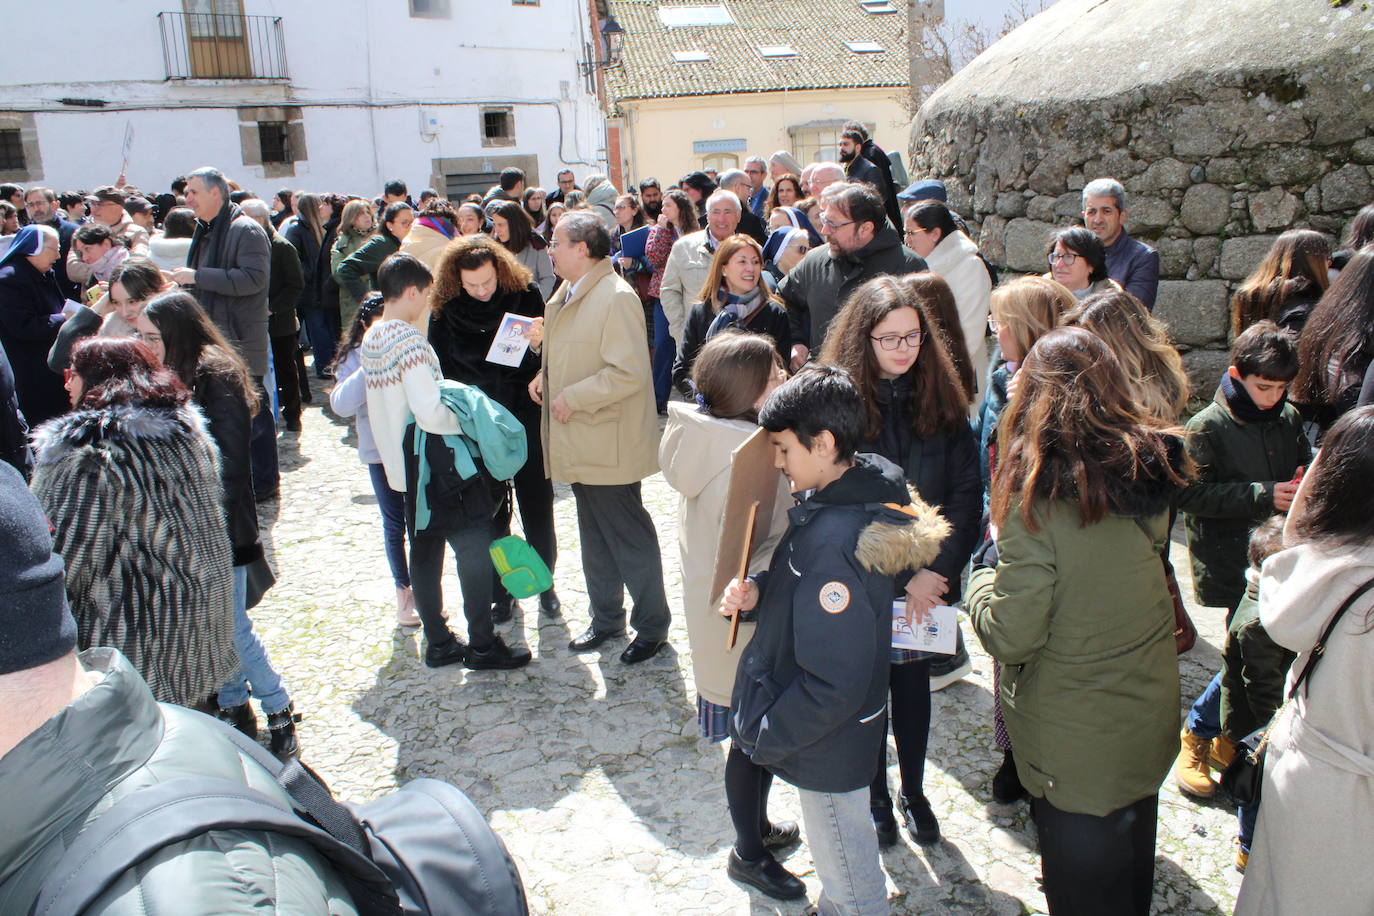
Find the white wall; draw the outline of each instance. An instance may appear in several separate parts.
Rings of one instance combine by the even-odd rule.
[[[451,19],[410,19],[406,0],[243,0],[245,14],[282,16],[289,83],[245,80],[166,80],[157,11],[181,8],[177,0],[82,0],[78,16],[67,3],[17,4],[6,12],[6,33],[17,36],[62,35],[61,41],[14,41],[0,61],[0,112],[32,112],[38,136],[43,183],[59,188],[89,187],[112,182],[118,173],[126,124],[135,132],[128,181],[151,192],[164,190],[172,176],[211,163],[263,196],[284,186],[375,195],[386,178],[403,177],[414,193],[430,183],[434,158],[537,155],[539,180],[552,187],[555,172],[566,165],[580,176],[604,169],[604,125],[594,96],[588,95],[576,64],[582,57],[587,14],[582,0],[545,0],[537,7],[512,6],[508,0],[450,0]],[[295,177],[266,178],[262,168],[243,165],[238,106],[299,105],[308,159],[297,163]],[[514,107],[516,146],[491,148],[481,146],[480,107],[504,103]],[[62,97],[101,99],[108,105],[93,109],[61,105]],[[427,138],[421,131],[421,110],[438,119],[438,133]]]

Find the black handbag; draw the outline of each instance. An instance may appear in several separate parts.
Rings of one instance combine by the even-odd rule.
[[[1336,625],[1355,602],[1374,586],[1374,578],[1360,587],[1346,599],[1324,629],[1307,662],[1289,692],[1284,703],[1276,713],[1253,748],[1243,743],[1238,748],[1237,754],[1221,775],[1219,782],[1222,789],[1236,805],[1252,806],[1259,803],[1261,796],[1264,765],[1270,734],[1274,725],[1311,675],[1317,663],[1324,654],[1327,642]]]

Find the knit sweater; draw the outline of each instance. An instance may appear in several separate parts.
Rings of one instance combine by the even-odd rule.
[[[437,355],[417,329],[406,322],[394,319],[378,321],[365,334],[361,347],[362,364],[365,375],[367,409],[377,448],[391,489],[406,492],[406,480],[403,441],[405,430],[412,418],[422,430],[432,434],[449,435],[461,432],[458,419],[441,401],[438,383],[442,376]]]

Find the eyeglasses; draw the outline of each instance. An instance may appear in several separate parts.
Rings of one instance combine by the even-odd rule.
[[[917,330],[904,335],[886,335],[879,337],[871,337],[870,339],[878,343],[883,350],[893,351],[898,349],[904,341],[911,350],[919,347],[925,335],[923,331]]]
[[[823,227],[833,229],[838,229],[846,226],[853,225],[855,221],[834,221],[823,214],[818,217],[819,224]]]
[[[745,170],[747,174],[756,175],[760,175],[764,174],[764,169],[753,168],[755,169],[747,169]]]
[[[1048,260],[1051,265],[1062,263],[1067,266],[1073,265],[1080,256],[1073,252],[1053,252],[1048,255]]]
[[[904,238],[909,239],[932,230],[925,228],[918,228],[916,229],[908,229],[904,231]]]

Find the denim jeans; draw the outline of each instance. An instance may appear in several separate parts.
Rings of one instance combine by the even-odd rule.
[[[653,347],[652,378],[656,404],[660,410],[667,404],[670,395],[672,370],[676,357],[676,344],[670,336],[669,322],[663,310],[659,299],[655,297],[653,315]]]
[[[322,307],[302,307],[299,311],[304,330],[309,340],[313,354],[314,370],[317,378],[321,378],[324,370],[333,361],[336,343],[340,336],[340,329],[332,313]]]
[[[1251,805],[1238,805],[1237,810],[1239,829],[1239,842],[1242,850],[1248,853],[1252,846],[1257,819],[1259,806],[1258,802]]]
[[[1203,738],[1216,738],[1222,734],[1220,716],[1220,698],[1222,673],[1218,672],[1193,704],[1187,718],[1187,728],[1190,733]]]
[[[880,862],[877,840],[869,810],[869,788],[865,787],[854,791],[841,793],[822,793],[798,788],[806,839],[822,889],[817,905],[820,916],[887,916],[889,909],[884,876]]]
[[[374,493],[377,499],[383,523],[384,547],[396,588],[405,588],[411,585],[405,545],[405,530],[404,493],[392,490],[386,477],[383,465],[379,462],[367,465]]]
[[[235,622],[234,642],[240,661],[239,671],[218,690],[218,703],[221,708],[227,709],[242,705],[252,696],[258,699],[265,714],[280,712],[290,705],[291,699],[279,675],[272,665],[247,613],[247,565],[233,568],[234,582],[233,594]]]

